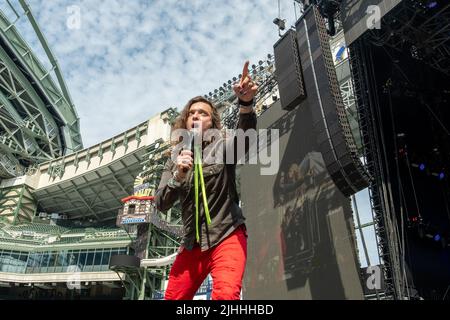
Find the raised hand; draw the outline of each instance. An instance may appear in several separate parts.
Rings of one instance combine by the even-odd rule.
[[[248,73],[248,69],[249,61],[246,61],[243,68],[242,77],[239,83],[234,85],[233,89],[236,95],[241,101],[248,102],[252,100],[255,96],[258,89],[258,87],[255,82],[253,82],[249,74]]]

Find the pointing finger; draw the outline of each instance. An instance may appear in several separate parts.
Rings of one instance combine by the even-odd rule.
[[[242,84],[242,83],[246,78],[248,74],[248,69],[249,61],[247,60],[244,65],[243,69],[242,76],[240,83],[241,86]]]

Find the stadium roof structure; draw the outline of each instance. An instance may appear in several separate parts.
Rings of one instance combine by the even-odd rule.
[[[11,22],[3,11],[0,11],[0,179],[23,175],[28,168],[40,163],[72,153],[83,148],[79,127],[79,118],[76,111],[58,64],[28,5],[25,0],[18,0],[24,12],[19,16],[19,8],[14,8],[8,0],[8,5],[16,17],[15,21]],[[52,67],[47,70],[20,34],[15,26],[17,20],[27,17]],[[51,77],[53,72],[56,76],[57,82]]]

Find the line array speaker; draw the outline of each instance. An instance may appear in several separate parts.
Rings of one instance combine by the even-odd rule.
[[[332,179],[344,195],[349,196],[367,187],[371,178],[359,159],[357,149],[346,114],[339,87],[329,44],[329,37],[327,33],[325,23],[316,6],[312,6],[296,23],[297,39],[305,83],[305,88],[308,93],[308,99],[311,110],[318,141],[325,164]]]
[[[275,43],[274,47],[275,67],[276,67],[275,74],[277,79],[281,103],[282,109],[287,110],[292,110],[302,101],[306,98],[302,75],[298,48],[295,30],[290,29]]]

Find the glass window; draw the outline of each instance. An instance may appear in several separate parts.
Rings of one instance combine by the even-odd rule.
[[[94,265],[92,271],[100,271],[101,269],[101,263],[102,259],[103,249],[96,249],[94,259]]]
[[[36,252],[34,258],[35,258],[32,270],[30,271],[34,273],[39,273],[44,253],[40,252]]]
[[[29,252],[29,257],[27,263],[26,269],[26,273],[31,273],[35,263],[36,257],[36,253],[32,252],[30,254]]]
[[[64,251],[60,251],[58,255],[58,265],[63,266],[61,267],[66,267],[68,265],[69,255],[68,251],[66,250],[62,250]]]
[[[20,262],[20,266],[18,272],[21,273],[25,273],[26,269],[27,262],[28,256],[28,252],[21,252],[18,261]]]
[[[11,252],[11,250],[3,250],[2,255],[5,256],[9,256]]]
[[[109,267],[109,262],[111,254],[111,253],[110,249],[105,249],[103,253],[101,264],[104,265],[108,265]]]
[[[67,251],[65,257],[62,262],[63,270],[63,272],[67,272],[67,269],[70,264],[71,266],[71,260],[73,260],[73,253],[72,255],[71,251]]]
[[[10,256],[5,255],[1,257],[0,267],[0,271],[4,272],[8,272],[9,268],[9,264]]]
[[[86,272],[92,271],[92,267],[94,259],[95,251],[96,250],[88,250],[87,256],[86,258],[86,262],[84,271],[88,271]]]
[[[79,256],[79,251],[77,250],[78,251],[74,251],[70,254],[69,265],[74,266],[76,266],[78,262]]]
[[[87,254],[87,252],[85,251],[80,251],[79,257],[78,266],[83,272],[84,270]]]
[[[2,268],[2,267],[4,264],[3,259],[4,261],[4,257],[2,256],[0,256],[0,271],[4,270]]]
[[[41,263],[41,272],[47,272],[47,269],[50,261],[51,253],[52,252],[47,251],[46,252],[42,252],[42,256],[43,256]]]
[[[46,271],[51,272],[56,272],[54,271],[57,255],[57,253],[55,252],[50,252],[48,253],[49,257],[48,270]]]
[[[100,265],[102,260],[102,257],[103,249],[96,249],[94,260],[94,265]]]
[[[59,273],[57,272],[62,272],[61,259],[61,254],[60,252],[56,252],[54,253],[55,257],[55,265],[54,270],[53,272]]]
[[[19,255],[15,252],[13,250],[8,256],[4,257],[3,264],[4,264],[2,270],[2,271],[7,272],[11,272],[15,273],[16,271],[17,259]]]
[[[8,250],[4,250],[1,256],[0,257],[0,271],[4,271],[4,266],[6,266],[8,257],[9,253],[8,255]]]

